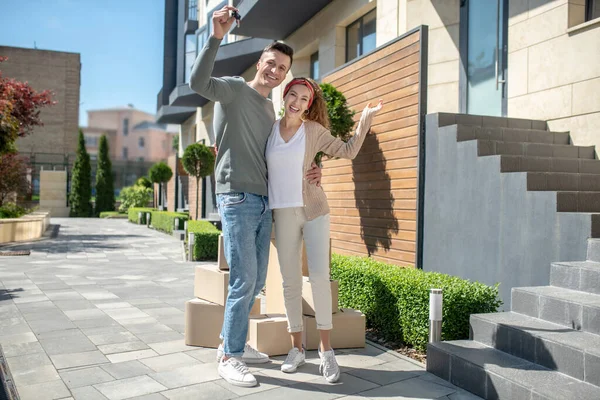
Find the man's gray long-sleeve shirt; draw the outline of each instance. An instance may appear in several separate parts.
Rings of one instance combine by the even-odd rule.
[[[216,103],[214,108],[213,123],[218,151],[216,162],[215,176],[217,184],[216,193],[245,192],[266,196],[268,195],[265,150],[268,137],[275,119],[275,115],[272,102],[252,88],[240,77],[227,77],[217,78],[211,77],[216,57],[221,41],[211,36],[198,56],[193,67],[190,80],[190,88],[202,96]]]

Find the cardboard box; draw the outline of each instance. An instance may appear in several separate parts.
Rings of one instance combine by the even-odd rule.
[[[229,275],[229,271],[221,271],[215,266],[203,265],[195,266],[194,296],[201,299],[223,306],[225,305],[228,293]]]
[[[221,342],[220,335],[224,318],[224,306],[208,302],[201,299],[194,299],[186,302],[185,307],[185,344],[191,346],[200,346],[204,347],[217,348]]]
[[[361,311],[350,309],[340,309],[339,313],[333,314],[333,327],[330,338],[331,345],[334,349],[349,348],[361,348],[365,347],[365,334],[366,322],[365,315]],[[303,345],[308,350],[314,350],[318,349],[320,340],[319,333],[316,326],[316,321],[315,317],[309,316],[304,316],[303,325],[304,325],[303,336]]]
[[[303,277],[302,298],[302,312],[304,315],[315,316],[315,308],[312,287],[312,285],[308,277]],[[332,303],[332,313],[338,312],[338,287],[339,289],[338,281],[334,280],[330,281],[331,285]]]
[[[218,242],[218,262],[217,262],[219,270],[225,271],[229,271],[229,267],[225,256],[224,249],[224,239],[222,233],[219,237]]]
[[[272,315],[254,316],[249,321],[249,339],[248,343],[253,347],[259,351],[268,354],[269,356],[286,355],[292,347],[290,335],[287,330],[287,319],[285,315],[279,314]]]
[[[225,307],[200,299],[194,299],[186,302],[185,307],[185,344],[191,346],[200,346],[204,347],[217,348],[221,342],[220,335],[224,319],[224,315]],[[260,316],[260,298],[257,298],[250,313],[251,319],[255,316]]]

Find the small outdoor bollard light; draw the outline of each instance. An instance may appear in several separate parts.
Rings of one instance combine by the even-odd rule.
[[[147,212],[149,213],[146,213],[146,221],[145,221],[147,226],[150,227],[151,221],[151,213]]]
[[[187,221],[188,220],[184,221],[184,231],[187,231]]]
[[[191,231],[188,235],[188,261],[194,261],[193,258],[193,252],[195,240],[195,234],[192,232]]]
[[[140,224],[141,226],[142,222],[142,212],[140,212],[142,211],[138,212],[138,224]]]
[[[429,316],[429,343],[437,342],[441,341],[442,323],[443,289],[430,289]]]
[[[179,230],[179,226],[180,226],[179,222],[179,218],[174,218],[174,230]]]

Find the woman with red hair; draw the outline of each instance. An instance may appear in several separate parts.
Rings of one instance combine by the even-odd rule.
[[[330,221],[326,195],[321,187],[309,185],[304,176],[318,152],[323,152],[329,156],[351,159],[355,158],[370,128],[373,117],[383,106],[382,100],[374,107],[367,105],[363,111],[354,136],[347,143],[331,135],[326,103],[319,85],[309,78],[296,78],[286,85],[284,92],[284,115],[273,126],[266,148],[269,200],[275,223],[275,237],[283,283],[284,297],[288,326],[293,346],[281,368],[283,372],[293,373],[306,361],[302,344],[303,321],[302,316],[302,286],[301,253],[303,238],[306,246],[307,261],[315,306],[316,321],[320,336],[319,355],[321,359],[320,371],[329,383],[337,382],[340,373],[330,341],[330,331],[332,327],[332,306],[329,265]]]

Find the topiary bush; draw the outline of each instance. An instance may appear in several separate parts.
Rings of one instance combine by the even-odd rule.
[[[142,211],[142,219],[141,224],[146,224],[146,213],[155,211],[156,210],[152,208],[138,207],[133,207],[128,209],[127,216],[128,214],[128,220],[133,223],[138,223],[138,213]]]
[[[130,186],[122,189],[119,198],[120,196],[121,203],[119,207],[119,212],[127,212],[131,208],[138,208],[146,206],[152,200],[153,194],[152,189],[141,186]]]
[[[113,179],[112,165],[109,154],[109,148],[106,135],[102,135],[99,142],[98,161],[96,176],[96,192],[95,211],[96,215],[99,215],[103,212],[110,212],[115,210],[115,201]]]
[[[207,221],[188,221],[188,232],[191,232],[195,234],[195,242],[193,250],[193,259],[197,261],[213,260],[217,260],[218,254],[218,239],[221,232],[211,223]]]
[[[196,179],[196,219],[199,219],[198,207],[199,209],[199,193],[200,179],[205,177],[213,173],[215,165],[215,155],[211,149],[205,145],[200,143],[195,143],[186,147],[185,151],[182,158],[182,163],[183,167],[188,174]]]
[[[429,288],[443,288],[443,309],[442,340],[469,339],[469,318],[471,314],[496,312],[502,303],[498,296],[498,285],[490,286],[439,273],[427,272],[413,268],[404,268],[376,261],[368,258],[343,256],[332,254],[331,273],[332,279],[339,280],[339,306],[359,309],[366,315],[368,326],[376,330],[387,340],[399,340],[420,350],[425,350],[428,339],[429,307]]]
[[[92,217],[91,191],[91,171],[90,158],[85,147],[84,135],[80,128],[79,135],[77,153],[72,172],[71,184],[69,197],[70,213],[70,217]]]
[[[174,231],[173,230],[174,222],[175,218],[179,218],[180,227],[183,227],[184,221],[187,221],[189,219],[189,215],[186,213],[173,212],[163,211],[153,211],[151,217],[151,224],[153,228],[170,234]]]

